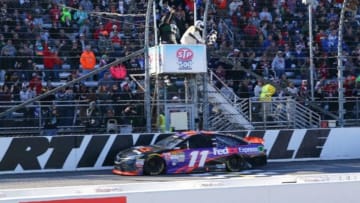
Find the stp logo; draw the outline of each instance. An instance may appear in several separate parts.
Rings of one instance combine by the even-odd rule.
[[[181,61],[189,61],[193,59],[194,54],[192,50],[188,48],[180,48],[176,53],[176,57]]]

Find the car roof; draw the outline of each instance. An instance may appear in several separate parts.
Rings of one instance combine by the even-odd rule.
[[[184,131],[176,133],[176,135],[183,138],[184,139],[186,139],[192,136],[200,134],[207,135],[212,135],[216,133],[215,131],[199,131],[192,130],[188,131]]]

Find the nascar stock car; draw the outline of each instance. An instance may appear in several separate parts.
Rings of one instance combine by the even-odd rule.
[[[241,137],[233,134],[221,133],[210,131],[188,131],[176,133],[165,138],[152,145],[146,146],[136,146],[120,151],[116,156],[112,173],[122,175],[149,175],[172,174],[215,171],[228,171],[233,172],[256,167],[266,165],[267,161],[266,151],[264,147],[264,140],[261,138],[248,136],[246,137]]]

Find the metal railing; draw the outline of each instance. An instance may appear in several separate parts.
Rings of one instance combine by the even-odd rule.
[[[224,108],[229,105],[232,107],[229,111],[225,111],[225,109],[221,109],[212,113],[209,118],[209,125],[212,129],[221,130],[229,130],[229,128],[236,129],[251,129],[253,128],[249,122],[249,105],[248,98],[241,98],[220,78],[212,71],[210,69],[209,74],[209,85],[211,85],[215,92],[209,92],[209,100],[212,105],[219,108]],[[217,99],[212,100],[211,97],[219,96],[223,99]],[[234,123],[234,121],[240,121],[243,123]],[[220,101],[224,103],[216,103]],[[221,86],[220,89],[217,85]]]
[[[51,126],[51,130],[56,129],[56,134],[67,134],[102,133],[110,133],[108,122],[111,119],[116,121],[117,129],[111,128],[113,133],[120,133],[122,127],[127,127],[131,125],[133,132],[144,132],[144,126],[143,100],[139,100],[110,102],[98,100],[94,103],[94,108],[97,113],[90,113],[89,109],[91,104],[89,100],[69,100],[67,101],[57,101],[51,102],[37,101],[13,112],[7,114],[0,119],[0,136],[16,136],[27,135],[32,136],[41,135],[45,135],[49,129],[47,124],[52,119],[56,119],[55,128]],[[19,104],[21,102],[0,102],[0,112]],[[127,106],[132,106],[136,109],[136,113],[128,114],[123,113]],[[56,114],[50,114],[49,111],[55,110],[56,108]]]
[[[264,129],[271,128],[318,128],[321,123],[321,115],[312,109],[298,102],[291,97],[274,97],[271,102],[265,102],[261,101],[257,98],[241,98],[237,96],[237,94],[230,89],[226,95],[222,95],[226,100],[229,103],[237,109],[239,114],[248,120],[256,128],[260,128]],[[230,115],[225,116],[219,113],[215,113],[210,118],[210,122],[215,126],[220,126],[224,128],[228,127],[226,121],[226,117],[229,117]],[[224,88],[229,88],[214,72],[210,71],[209,76],[211,84],[219,83]],[[222,94],[222,90],[214,85],[215,88],[219,94]]]
[[[321,123],[321,116],[313,110],[289,97],[275,97],[271,99],[273,100],[267,102],[261,101],[257,98],[252,98],[250,103],[252,111],[250,120],[257,129],[274,129],[289,128],[293,129],[314,128],[319,128]]]

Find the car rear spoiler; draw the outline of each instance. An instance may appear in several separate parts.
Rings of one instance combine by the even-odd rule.
[[[244,140],[251,143],[262,144],[264,144],[264,139],[259,137],[250,136],[246,136],[245,138],[244,136]]]

